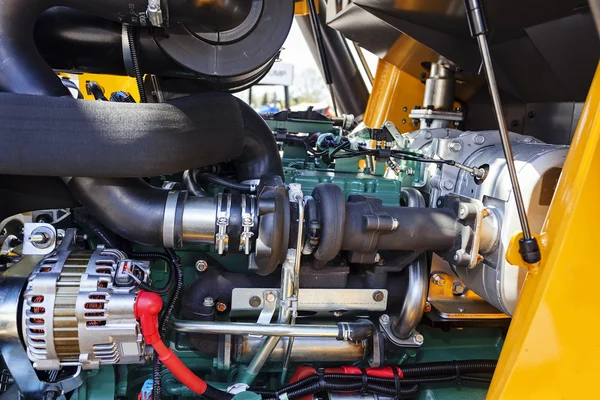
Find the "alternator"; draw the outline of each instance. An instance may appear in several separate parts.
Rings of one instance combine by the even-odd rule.
[[[66,366],[80,366],[84,369],[95,369],[104,364],[129,364],[144,362],[144,344],[139,325],[134,316],[134,304],[137,294],[131,274],[144,281],[148,279],[149,267],[147,262],[129,260],[123,252],[99,246],[94,252],[75,250],[68,232],[59,248],[44,258],[35,268],[29,279],[24,295],[22,328],[29,358],[37,370],[56,370]]]

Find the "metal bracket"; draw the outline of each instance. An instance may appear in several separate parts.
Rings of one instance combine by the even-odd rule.
[[[58,238],[58,232],[51,224],[41,223],[26,223],[24,226],[24,232],[23,255],[43,255],[51,253],[57,246]]]
[[[215,237],[215,245],[217,249],[218,254],[221,255],[228,250],[228,244],[229,238],[227,234],[227,228],[229,224],[230,215],[231,209],[231,195],[226,193],[227,201],[225,210],[222,209],[223,205],[223,194],[219,192],[218,196],[217,217],[217,221],[218,231]]]
[[[390,341],[390,342],[399,347],[406,347],[415,348],[423,346],[424,340],[423,336],[418,331],[414,330],[409,337],[405,339],[401,339],[395,336],[391,328],[391,322],[394,318],[390,318],[387,314],[383,314],[379,320],[381,328],[386,336]]]
[[[438,207],[450,208],[457,213],[459,219],[458,221],[462,226],[460,239],[454,247],[449,251],[443,254],[444,259],[454,265],[464,267],[471,269],[482,262],[484,258],[479,254],[481,239],[481,234],[485,208],[482,202],[479,200],[457,195],[448,195],[443,198],[438,198]]]
[[[405,147],[405,143],[404,139],[399,131],[395,125],[392,121],[386,121],[383,125],[388,131],[394,139],[396,143],[400,148],[404,148]]]

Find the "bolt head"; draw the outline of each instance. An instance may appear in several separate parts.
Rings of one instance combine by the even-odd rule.
[[[227,306],[226,304],[222,302],[218,302],[216,305],[216,307],[217,311],[221,312],[225,312],[227,310]]]
[[[466,286],[461,282],[457,282],[459,281],[453,283],[453,293],[456,295],[463,295],[467,290]]]
[[[426,302],[424,308],[424,312],[426,313],[431,312],[432,308],[431,304],[428,302]]]
[[[460,152],[462,149],[462,144],[458,141],[454,141],[448,144],[448,146],[449,150],[453,152]]]
[[[214,305],[214,299],[211,297],[205,297],[203,301],[203,306],[208,307],[213,307]]]
[[[485,137],[482,135],[478,135],[480,134],[473,136],[473,142],[478,145],[482,145],[485,141]]]
[[[380,323],[384,325],[385,325],[389,324],[390,320],[390,319],[389,315],[385,314],[382,314],[379,319]]]
[[[208,268],[208,263],[204,260],[198,260],[195,265],[196,270],[199,272],[203,272],[207,270]]]
[[[425,134],[425,138],[427,139],[431,139],[432,137],[432,133],[430,131],[426,131]]]
[[[463,313],[464,312],[464,308],[458,308],[458,312],[461,313]]]
[[[271,303],[271,302],[275,301],[276,297],[274,293],[273,292],[269,292],[265,295],[265,299],[266,301]]]
[[[383,301],[385,296],[383,292],[378,290],[373,293],[372,297],[374,301],[379,302]]]
[[[448,180],[445,180],[443,184],[443,188],[447,190],[452,190],[454,187],[454,183],[452,181]]]
[[[419,334],[417,334],[413,337],[413,341],[417,344],[422,344],[424,342],[424,338],[423,335]]]
[[[432,279],[434,283],[438,286],[444,286],[445,284],[445,279],[440,275],[434,275]]]

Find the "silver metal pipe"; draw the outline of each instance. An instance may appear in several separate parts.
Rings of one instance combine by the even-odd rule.
[[[477,35],[477,40],[480,50],[491,96],[495,111],[500,132],[502,145],[513,190],[524,239],[527,240],[531,239],[531,232],[521,191],[514,162],[514,158],[500,97],[487,40],[485,32]]]
[[[363,51],[361,47],[355,42],[352,42],[355,50],[357,54],[369,81],[371,85],[372,85],[374,81],[374,77],[372,72],[369,66]]]
[[[180,332],[192,333],[211,334],[253,335],[260,335],[278,337],[286,336],[299,337],[308,337],[337,338],[339,335],[339,329],[337,325],[300,325],[278,324],[265,324],[230,322],[194,321],[172,319],[171,324],[173,329]]]
[[[406,339],[410,336],[422,319],[427,296],[428,284],[428,276],[427,259],[424,252],[408,266],[408,278],[409,280],[407,293],[401,311],[391,323],[392,331],[399,339]],[[407,202],[408,207],[425,207],[425,201],[422,194],[418,190],[411,188],[406,188],[401,190],[401,195]]]
[[[182,220],[182,235],[184,243],[189,244],[215,244],[216,211],[217,206],[213,197],[189,197],[185,203]]]
[[[319,338],[297,337],[291,350],[290,363],[319,362],[327,362],[350,363],[363,360],[366,356],[366,350],[368,346],[365,346],[364,342],[340,341],[329,338]],[[233,340],[233,346],[232,357],[234,362],[239,363],[246,363],[250,362],[264,341],[260,338],[249,336],[239,336]],[[291,347],[288,345],[291,338],[282,337],[267,360],[270,362],[281,362],[285,360],[287,350]]]

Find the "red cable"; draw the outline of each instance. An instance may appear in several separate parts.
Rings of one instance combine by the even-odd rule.
[[[194,392],[200,395],[204,394],[207,388],[207,383],[203,380],[195,375],[177,356],[173,351],[165,346],[160,337],[158,330],[158,315],[162,307],[162,300],[159,295],[150,292],[140,291],[136,300],[134,308],[134,312],[135,318],[139,320],[141,328],[146,344],[152,345],[158,355],[160,360],[171,373],[184,385]]]

